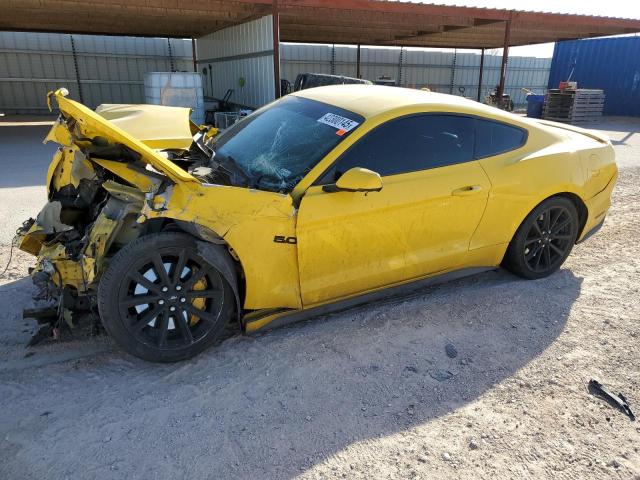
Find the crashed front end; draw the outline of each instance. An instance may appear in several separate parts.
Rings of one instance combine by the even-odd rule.
[[[35,299],[44,302],[44,307],[25,311],[25,316],[36,317],[55,337],[63,326],[73,326],[79,313],[95,311],[95,299],[100,278],[107,266],[110,255],[154,226],[141,212],[161,209],[176,182],[199,183],[185,167],[168,160],[169,155],[180,157],[185,165],[193,163],[189,154],[194,134],[209,135],[215,133],[189,123],[189,109],[152,106],[109,106],[96,112],[65,98],[66,91],[60,90],[48,96],[58,101],[60,115],[44,141],[60,144],[48,169],[47,178],[48,202],[36,218],[27,220],[18,231],[17,244],[20,249],[37,257],[36,265],[29,271],[37,288]],[[158,128],[157,115],[167,116]],[[151,132],[145,125],[150,123],[154,125]]]

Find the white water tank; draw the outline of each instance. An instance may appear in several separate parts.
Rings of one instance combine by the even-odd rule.
[[[195,123],[199,125],[204,123],[204,109],[203,86],[202,77],[200,73],[194,72],[149,72],[144,74],[145,99],[145,103],[149,104],[171,106],[192,108],[191,120]]]

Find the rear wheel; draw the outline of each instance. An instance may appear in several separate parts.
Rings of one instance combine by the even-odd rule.
[[[221,274],[198,254],[194,238],[182,233],[167,232],[142,237],[126,246],[115,255],[100,282],[98,296],[100,315],[105,329],[125,351],[146,360],[158,362],[170,362],[189,358],[213,344],[219,338],[225,327],[232,320],[234,309],[234,296],[231,288]]]
[[[569,199],[562,197],[553,197],[544,201],[527,216],[517,231],[509,246],[502,265],[515,274],[528,279],[536,279],[546,277],[559,269],[570,253],[578,235],[579,218],[575,205]]]

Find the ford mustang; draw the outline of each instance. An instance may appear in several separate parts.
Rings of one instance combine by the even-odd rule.
[[[94,111],[68,98],[65,89],[50,94],[49,101],[56,101],[61,114],[45,140],[60,144],[47,174],[48,202],[36,219],[28,219],[19,231],[19,247],[38,258],[31,272],[39,297],[55,305],[50,327],[73,326],[84,312],[97,312],[104,328],[125,351],[149,361],[175,361],[188,358],[214,344],[231,328],[251,332],[439,281],[501,266],[524,279],[540,279],[554,273],[568,257],[574,244],[587,238],[603,224],[618,173],[609,139],[585,129],[521,117],[459,97],[401,88],[369,85],[341,85],[299,91],[261,108],[223,132],[190,123],[188,109],[143,105],[103,105]]]

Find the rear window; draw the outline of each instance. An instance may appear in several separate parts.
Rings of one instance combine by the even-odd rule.
[[[525,130],[520,128],[493,121],[476,119],[476,135],[475,158],[483,158],[496,155],[519,148],[524,145],[527,135]]]

